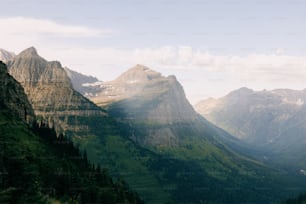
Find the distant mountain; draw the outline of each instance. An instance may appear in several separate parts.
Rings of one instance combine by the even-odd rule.
[[[306,140],[306,127],[305,123],[306,117],[306,108],[305,104],[306,98],[306,90],[299,91],[286,89],[281,89],[270,91],[254,91],[246,88],[242,88],[232,92],[226,96],[219,99],[209,99],[202,101],[195,106],[196,110],[213,123],[229,132],[233,135],[254,146],[260,147],[269,152],[273,152],[282,156],[283,163],[289,162],[304,168],[306,164],[303,159],[306,154],[304,147]],[[283,161],[286,157],[287,161]]]
[[[97,88],[99,84],[100,81],[95,77],[85,75],[74,71],[66,67],[65,66],[65,70],[72,83],[74,89],[76,90],[83,95],[87,97],[90,97],[95,96],[99,89]]]
[[[10,52],[0,48],[0,60],[6,63],[10,60],[12,60],[16,55],[12,52]]]
[[[160,74],[142,65],[137,65],[130,69],[113,81],[107,82],[103,82],[101,85],[101,92],[96,95],[98,96],[90,98],[99,105],[103,106],[105,104],[112,104],[111,110],[120,109],[127,114],[126,117],[130,117],[136,120],[169,124],[180,122],[190,122],[197,119],[197,115],[187,100],[182,87],[178,82],[174,76],[164,77]]]
[[[186,98],[183,89],[174,76],[165,77],[158,73],[142,65],[136,65],[113,81],[100,83],[101,90],[96,97],[91,97],[90,99],[100,106],[107,108],[108,112],[114,117],[123,119],[139,125],[140,127],[150,125],[152,128],[152,132],[145,137],[134,135],[136,140],[142,144],[145,144],[157,146],[163,145],[170,146],[177,146],[177,135],[169,127],[172,125],[186,123],[190,124],[199,119],[198,116],[189,103]]]
[[[116,80],[100,83],[100,92],[94,97],[89,98],[100,106],[107,109],[108,113],[113,117],[132,125],[137,131],[132,133],[132,139],[145,146],[154,148],[165,147],[179,147],[182,138],[187,139],[184,135],[187,133],[190,134],[189,140],[200,136],[201,139],[218,140],[223,141],[220,143],[235,143],[240,142],[231,136],[213,125],[206,120],[197,113],[195,111],[186,98],[183,88],[174,76],[163,77],[160,73],[142,65],[136,65],[121,75]],[[211,135],[215,135],[215,138],[212,139]],[[187,129],[184,131],[181,129]]]

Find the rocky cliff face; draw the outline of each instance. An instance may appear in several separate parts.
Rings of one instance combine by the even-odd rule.
[[[50,84],[54,83],[55,84],[59,84],[65,87],[70,87],[71,85],[70,81],[62,67],[60,63],[56,61],[49,62],[39,56],[35,48],[31,47],[23,51],[18,55],[16,56],[14,60],[10,61],[8,64],[10,74],[17,80],[27,88],[30,87],[39,85]]]
[[[55,126],[58,131],[74,130],[77,126],[78,120],[73,118],[94,115],[104,115],[104,112],[87,99],[73,89],[72,85],[65,71],[59,62],[55,61],[48,61],[39,56],[35,48],[32,47],[25,50],[18,55],[11,61],[8,64],[9,72],[23,87],[29,99],[38,118],[43,120],[51,126]]]
[[[12,77],[8,74],[7,68],[5,64],[1,61],[0,62],[0,107],[5,107],[9,108],[13,113],[23,120],[29,124],[31,124],[35,121],[35,117],[34,112],[25,94],[22,86]],[[1,111],[2,108],[0,110]]]

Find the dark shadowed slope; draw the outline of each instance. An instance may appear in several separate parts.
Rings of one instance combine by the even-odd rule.
[[[142,203],[137,194],[129,190],[123,181],[114,182],[106,172],[99,167],[93,167],[87,160],[86,155],[81,154],[78,149],[74,147],[72,143],[66,140],[61,137],[57,138],[55,132],[42,124],[39,128],[36,124],[32,128],[28,123],[32,124],[34,117],[34,113],[21,85],[8,74],[6,66],[0,61],[0,168],[0,203],[104,203]]]

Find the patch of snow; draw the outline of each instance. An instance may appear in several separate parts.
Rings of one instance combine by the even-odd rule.
[[[300,98],[299,98],[296,103],[296,105],[300,106],[304,104],[304,101]]]
[[[283,103],[290,104],[294,105],[301,106],[305,103],[304,102],[300,97],[299,99],[295,101],[296,100],[292,101],[294,100],[289,100],[288,98],[284,98],[282,101]]]
[[[99,82],[90,83],[86,83],[82,84],[83,87],[87,87],[98,86],[102,86],[103,84],[103,82],[101,81],[97,81]]]
[[[126,82],[129,84],[133,84],[138,82],[138,80],[131,80]]]

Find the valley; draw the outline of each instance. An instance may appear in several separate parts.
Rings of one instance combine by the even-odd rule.
[[[35,47],[31,47],[10,58],[7,63],[7,72],[23,87],[24,95],[29,104],[26,113],[18,113],[23,120],[29,124],[34,122],[52,129],[57,138],[63,137],[74,144],[81,152],[85,152],[89,162],[102,167],[115,180],[124,181],[135,194],[126,202],[165,203],[216,203],[244,203],[249,202],[254,203],[279,202],[297,195],[306,189],[305,181],[306,177],[279,163],[272,165],[262,159],[263,154],[257,152],[264,146],[254,146],[247,140],[241,140],[231,131],[227,132],[219,128],[227,129],[212,121],[210,117],[202,116],[196,112],[185,96],[184,89],[175,76],[165,76],[143,65],[134,66],[112,81],[100,81],[96,78],[86,76],[63,67],[59,61],[48,61],[40,56]],[[2,91],[6,94],[4,102],[9,100],[10,92]],[[2,87],[7,87],[7,82],[3,80]],[[210,104],[203,107],[217,107]],[[38,133],[28,133],[34,135]]]

